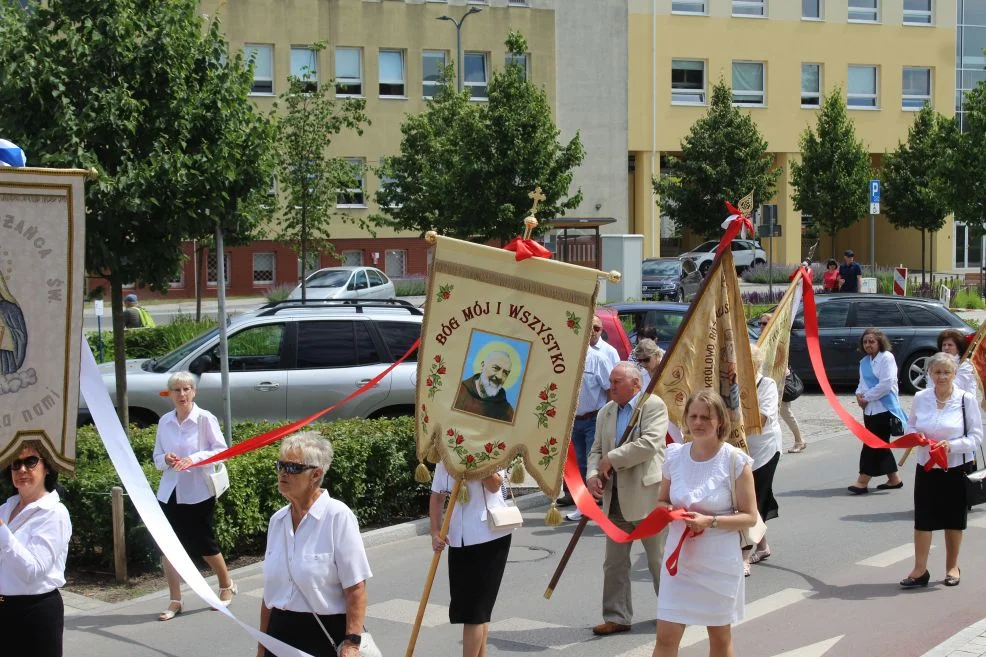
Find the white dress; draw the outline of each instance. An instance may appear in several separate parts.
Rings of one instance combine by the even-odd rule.
[[[680,553],[677,574],[673,576],[667,570],[666,559],[677,546],[685,527],[684,521],[672,521],[667,538],[658,599],[657,619],[689,625],[718,626],[734,624],[742,619],[745,600],[745,586],[739,536],[737,530],[707,529],[701,534],[687,538]],[[709,515],[728,515],[734,512],[730,487],[730,458],[735,458],[735,476],[739,477],[744,466],[752,463],[752,458],[725,442],[715,456],[707,461],[694,461],[691,456],[691,443],[667,445],[662,474],[671,480],[670,499],[674,507]]]

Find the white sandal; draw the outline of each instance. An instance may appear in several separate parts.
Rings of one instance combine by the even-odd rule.
[[[231,582],[230,586],[226,587],[220,587],[219,592],[219,597],[220,601],[223,605],[227,607],[231,604],[233,597],[238,593],[238,589],[236,583]],[[232,594],[228,600],[222,600],[222,593],[225,591],[228,591]]]
[[[169,600],[169,608],[160,614],[158,618],[159,621],[168,621],[181,614],[183,609],[183,604],[181,600]],[[171,605],[177,605],[177,609],[171,609]]]

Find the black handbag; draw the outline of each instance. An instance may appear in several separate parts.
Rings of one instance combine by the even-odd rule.
[[[782,399],[783,402],[790,402],[795,400],[803,394],[804,390],[804,385],[801,379],[791,370],[785,378]]]
[[[986,468],[979,470],[976,469],[977,465],[975,458],[973,460],[963,464],[965,472],[966,504],[968,508],[980,504],[986,503]],[[967,435],[967,426],[965,414],[965,399],[964,395],[962,401],[963,423],[964,435]],[[979,450],[983,453],[982,444]],[[986,454],[984,454],[984,462],[986,462]]]
[[[903,421],[898,417],[891,412],[889,422],[890,436],[903,436],[905,428]]]

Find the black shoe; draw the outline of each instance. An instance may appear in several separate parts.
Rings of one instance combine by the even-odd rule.
[[[888,490],[899,489],[903,487],[905,482],[900,481],[896,484],[884,483],[876,486],[877,489],[882,490]]]
[[[566,507],[574,505],[574,500],[569,494],[565,494],[556,501],[556,506],[561,507]]]
[[[959,568],[959,576],[954,576],[948,575],[943,581],[943,585],[952,587],[960,585],[961,572]]]
[[[859,495],[868,493],[869,491],[867,487],[860,487],[853,485],[848,486],[848,490],[855,495]]]
[[[901,588],[907,589],[921,587],[927,587],[930,580],[930,572],[926,570],[924,574],[916,578],[908,576],[899,582]],[[957,583],[958,578],[955,578]]]

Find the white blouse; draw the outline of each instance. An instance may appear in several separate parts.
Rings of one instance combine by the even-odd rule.
[[[269,524],[263,572],[264,589],[263,597],[266,607],[298,612],[315,612],[319,614],[346,614],[345,589],[359,584],[372,576],[356,517],[346,504],[333,498],[324,490],[300,522],[296,531],[292,524],[290,504],[274,513]]]
[[[860,380],[856,392],[863,393],[865,399],[868,403],[864,411],[864,415],[873,415],[889,411],[879,400],[889,393],[898,394],[898,370],[896,362],[892,354],[886,350],[878,353],[871,361],[871,367],[874,375],[878,380],[877,386],[870,387],[864,382],[862,374],[862,365],[860,365]]]
[[[750,455],[753,459],[752,470],[756,470],[767,464],[775,455],[782,450],[782,434],[778,416],[779,406],[779,397],[776,383],[769,377],[763,376],[757,383],[757,392],[760,414],[768,418],[767,422],[762,428],[762,433],[758,435],[747,435],[747,441]]]
[[[978,384],[971,361],[966,360],[958,364],[956,374],[954,380],[954,386],[970,394],[975,398],[978,398]],[[955,359],[958,360],[958,355]]]
[[[213,414],[193,404],[193,408],[186,419],[179,425],[175,410],[165,414],[158,423],[153,459],[156,467],[163,472],[157,496],[158,501],[166,503],[174,490],[178,504],[193,504],[202,502],[212,496],[207,481],[209,467],[192,467],[180,472],[166,465],[164,458],[166,453],[173,452],[180,458],[190,457],[195,464],[227,449],[217,418]]]
[[[468,488],[468,499],[465,503],[460,499],[456,501],[448,531],[447,544],[452,547],[462,547],[484,543],[497,539],[509,534],[512,530],[491,530],[488,525],[487,516],[487,508],[508,506],[501,491],[489,492],[481,480],[465,480],[462,485]],[[450,493],[455,481],[440,461],[436,466],[432,484],[432,493]],[[506,477],[506,472],[501,470],[501,476]]]
[[[956,467],[973,459],[977,447],[982,443],[983,433],[981,412],[975,397],[959,389],[954,384],[952,393],[942,409],[937,408],[934,387],[918,392],[914,397],[905,433],[919,432],[933,440],[948,440],[950,444],[948,463],[949,468]],[[930,458],[928,446],[917,447],[917,456],[919,465],[924,465]]]
[[[20,495],[11,496],[0,508],[0,517],[4,524],[0,525],[0,595],[39,595],[63,587],[66,581],[64,573],[72,527],[68,511],[61,502],[57,492],[52,491],[23,508],[11,523],[10,517],[20,500]]]

